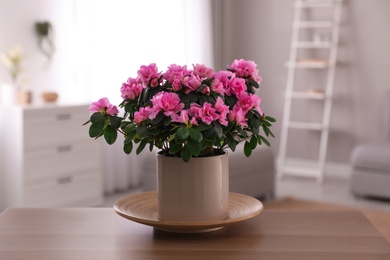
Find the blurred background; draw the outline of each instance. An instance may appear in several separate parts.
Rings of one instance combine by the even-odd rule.
[[[55,0],[0,0],[0,52],[5,52],[18,44],[23,50],[20,75],[18,85],[32,94],[32,104],[22,106],[24,110],[35,109],[45,109],[41,96],[43,92],[54,92],[58,94],[57,103],[49,105],[54,109],[72,104],[84,105],[85,111],[88,104],[104,96],[114,103],[120,103],[120,85],[131,76],[135,76],[140,65],[156,63],[161,71],[173,63],[191,65],[200,62],[216,70],[223,69],[235,59],[249,59],[255,62],[263,79],[259,92],[264,112],[278,119],[273,128],[276,137],[270,140],[274,155],[278,156],[287,72],[285,64],[289,57],[294,9],[292,0],[138,0]],[[357,144],[387,139],[389,134],[383,112],[383,97],[390,89],[388,78],[390,63],[390,36],[388,32],[390,0],[346,0],[343,4],[337,66],[326,163],[332,174],[348,179],[351,151]],[[101,151],[95,162],[102,165],[97,171],[102,173],[102,195],[139,187],[142,169],[135,155],[124,156],[120,143],[113,146],[99,145]],[[318,145],[319,134],[307,131],[288,139],[292,142],[288,154],[310,160]],[[43,46],[53,51],[49,56],[42,51],[35,28],[37,22],[49,22],[51,26],[50,36],[53,46]],[[2,196],[0,202],[2,208],[15,205],[23,206],[22,199],[13,205],[5,202],[8,175],[22,174],[3,167],[1,171]],[[313,109],[301,108],[299,114],[310,119],[318,117],[319,109],[315,104]],[[5,66],[0,66],[0,85],[12,84],[9,72]],[[1,164],[11,160],[6,154],[13,148],[3,146],[0,156]],[[318,81],[318,76],[303,76],[309,84]],[[0,124],[1,128],[12,127],[4,116]],[[16,188],[15,193],[22,193],[23,187],[14,183],[22,180],[12,180]],[[21,109],[2,103],[3,111]],[[12,136],[1,135],[3,139],[24,138],[16,133]],[[81,131],[87,135],[87,129],[80,126]],[[83,205],[71,203],[56,206]],[[89,118],[86,111],[85,121]],[[82,163],[75,160],[72,164]],[[24,127],[21,122],[17,127]],[[80,124],[84,122],[80,116]]]

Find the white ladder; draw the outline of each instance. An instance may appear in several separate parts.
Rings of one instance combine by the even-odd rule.
[[[289,61],[287,64],[288,70],[282,126],[279,157],[278,173],[280,178],[286,174],[290,174],[302,176],[316,177],[319,182],[323,181],[324,175],[329,129],[336,64],[342,4],[342,0],[295,0],[295,10],[291,45]],[[319,147],[319,155],[314,167],[299,167],[290,165],[286,165],[286,154],[288,142],[288,132],[290,128],[310,130],[316,130],[321,132]],[[291,122],[292,99],[321,100],[324,104],[322,119],[321,123],[303,122]],[[325,89],[321,91],[294,91],[295,76],[297,69],[327,69]],[[329,49],[329,58],[324,60],[315,59],[313,60],[298,60],[298,49],[308,48]],[[320,41],[317,39],[306,41],[300,40],[300,34],[301,30],[309,29],[314,30],[319,29],[323,30],[327,27],[330,31],[330,38],[324,41]],[[310,20],[308,21],[302,20],[302,12],[321,8],[328,8],[332,13],[330,20],[322,21]]]

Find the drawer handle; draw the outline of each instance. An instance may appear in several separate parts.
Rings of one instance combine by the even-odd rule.
[[[58,114],[57,116],[57,120],[67,120],[71,119],[71,114]]]
[[[62,177],[57,179],[57,183],[60,184],[65,184],[69,183],[73,181],[73,178],[70,176],[66,176],[68,177]]]
[[[57,151],[60,152],[68,152],[72,150],[72,146],[70,145],[63,145],[65,146],[61,146],[57,147]]]

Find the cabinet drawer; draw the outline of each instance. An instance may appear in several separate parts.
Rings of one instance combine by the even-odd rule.
[[[55,207],[72,205],[73,206],[92,206],[90,205],[80,205],[80,201],[100,201],[102,197],[102,190],[101,179],[95,174],[79,174],[77,175],[71,175],[32,185],[26,185],[25,190],[24,199],[26,207]]]
[[[23,125],[24,133],[24,146],[26,150],[38,147],[46,146],[52,144],[56,144],[59,142],[67,142],[85,140],[90,140],[88,133],[88,127],[81,125],[89,119],[89,114],[86,106],[84,107],[76,107],[48,109],[27,110],[24,114],[24,127]]]
[[[86,171],[91,169],[100,168],[101,164],[99,146],[94,140],[90,140],[90,143],[86,143],[74,144],[74,143],[55,146],[50,146],[43,149],[37,149],[33,151],[25,152],[25,182],[30,182],[53,178],[77,171]]]

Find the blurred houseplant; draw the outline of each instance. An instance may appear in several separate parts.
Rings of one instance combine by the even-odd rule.
[[[4,103],[8,103],[12,104],[16,102],[18,104],[24,104],[31,103],[32,97],[31,92],[23,89],[21,87],[20,77],[23,71],[22,67],[23,53],[23,49],[21,45],[17,45],[4,52],[0,53],[0,60],[3,65],[8,69],[12,82],[11,84],[5,84],[2,88],[2,100]]]
[[[2,63],[9,71],[12,81],[13,84],[17,85],[19,77],[22,71],[21,65],[23,54],[23,50],[21,45],[17,45],[4,52],[0,53],[0,60]]]

